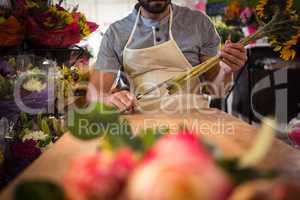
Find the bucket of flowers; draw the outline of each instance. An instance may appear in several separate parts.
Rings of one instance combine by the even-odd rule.
[[[20,55],[16,57],[13,56],[0,59],[0,93],[1,94],[0,101],[0,118],[4,117],[12,121],[16,121],[21,111],[22,110],[32,114],[36,114],[40,112],[47,112],[50,107],[54,104],[54,90],[55,88],[51,81],[48,77],[51,77],[50,71],[56,67],[55,63],[50,60],[30,55]]]
[[[50,148],[53,143],[65,132],[62,125],[62,121],[54,117],[47,114],[29,115],[25,113],[20,113],[18,120],[14,125],[13,129],[11,129],[12,133],[8,133],[11,136],[9,144],[6,144],[6,152],[4,152],[4,177],[6,182],[9,182],[25,168],[41,155],[45,151]]]

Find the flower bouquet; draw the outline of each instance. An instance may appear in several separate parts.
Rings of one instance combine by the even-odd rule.
[[[297,197],[300,193],[299,188],[294,191],[290,190],[289,182],[272,171],[260,171],[255,168],[258,162],[263,160],[273,142],[274,135],[273,131],[274,121],[266,121],[260,133],[254,141],[252,148],[240,158],[228,159],[221,156],[217,147],[207,142],[197,133],[183,129],[176,134],[172,133],[165,127],[141,130],[138,135],[132,135],[130,124],[119,116],[116,110],[103,104],[95,103],[92,107],[70,112],[67,125],[72,134],[79,139],[87,140],[102,136],[99,152],[78,157],[71,164],[69,169],[64,176],[61,187],[52,183],[40,181],[27,181],[20,184],[16,189],[16,199],[21,199],[25,196],[29,199],[37,194],[40,200],[46,196],[52,199],[87,200],[91,199],[96,200],[116,200],[120,199],[137,200],[151,199],[156,200],[164,199],[165,200],[183,199],[196,200],[236,200],[244,194],[253,194],[240,199],[249,200],[262,192],[262,199],[276,198],[282,200],[290,196]],[[83,131],[78,126],[79,120],[85,120],[89,124],[98,123],[99,131]],[[243,188],[252,189],[251,193],[245,193]]]
[[[39,4],[32,0],[27,0],[25,6],[27,10],[27,34],[29,41],[38,46],[50,47],[61,48],[65,48],[73,45],[80,42],[80,40],[87,36],[99,27],[94,23],[87,21],[85,17],[82,13],[76,12],[76,10],[70,11],[66,10],[61,6],[61,2],[55,5],[49,5]]]
[[[59,120],[54,117],[40,114],[33,116],[25,113],[21,113],[16,124],[14,125],[13,134],[9,134],[13,136],[12,141],[8,146],[9,150],[5,155],[5,176],[8,181],[12,179],[25,168],[30,164],[37,158],[55,142],[64,132],[62,124]]]

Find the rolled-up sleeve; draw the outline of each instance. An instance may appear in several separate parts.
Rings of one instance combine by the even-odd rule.
[[[108,30],[104,35],[101,43],[99,52],[97,56],[97,60],[96,62],[95,69],[103,71],[108,71],[110,72],[115,71],[116,73],[120,70],[122,65],[121,64],[116,51],[115,52],[113,41],[114,41],[112,32],[109,28]]]
[[[220,37],[215,28],[213,24],[208,17],[207,17],[204,24],[204,27],[203,26],[202,28],[203,34],[202,43],[200,53],[202,55],[209,56],[213,56],[217,55],[220,47],[220,41],[221,43]],[[205,28],[204,31],[203,28],[204,28]]]

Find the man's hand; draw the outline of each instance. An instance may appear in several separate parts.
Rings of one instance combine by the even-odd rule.
[[[225,46],[223,50],[221,50],[221,53],[222,61],[229,66],[231,70],[229,71],[233,72],[238,71],[240,68],[244,66],[247,60],[247,54],[246,50],[242,44],[240,43],[232,43],[231,41],[227,40],[225,44]]]
[[[132,112],[134,109],[135,103],[135,99],[134,95],[129,92],[125,90],[121,91],[119,91],[109,95],[103,97],[103,101],[104,103],[109,105],[114,106],[121,112],[128,111],[128,112]]]

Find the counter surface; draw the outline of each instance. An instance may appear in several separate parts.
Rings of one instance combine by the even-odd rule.
[[[143,115],[141,114],[125,115],[131,124],[133,130],[136,134],[141,128],[149,127],[169,126],[171,132],[175,132],[180,127],[184,126],[199,132],[206,138],[213,143],[219,146],[225,156],[230,157],[241,156],[249,149],[258,130],[244,122],[227,114],[215,109],[208,109],[200,113],[196,112],[181,115],[177,114],[168,115],[164,114]],[[12,199],[13,190],[20,181],[27,179],[45,179],[60,183],[64,174],[68,168],[71,160],[80,155],[95,152],[100,139],[85,142],[81,141],[67,133],[45,152],[31,165],[2,191],[0,195],[0,199],[7,200]],[[263,162],[259,164],[259,168],[267,169],[274,168],[279,170],[284,174],[293,178],[300,180],[300,152],[293,148],[278,140],[275,140],[272,148]]]

